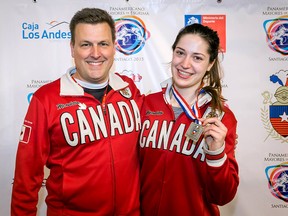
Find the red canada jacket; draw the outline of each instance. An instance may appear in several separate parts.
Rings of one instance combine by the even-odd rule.
[[[140,189],[139,180],[139,157],[137,143],[139,133],[141,128],[140,111],[143,102],[143,98],[136,86],[130,78],[112,73],[109,80],[109,84],[113,89],[107,93],[106,102],[102,104],[92,96],[84,92],[82,88],[72,79],[69,72],[61,78],[38,89],[35,93],[29,106],[23,125],[17,152],[15,174],[12,196],[11,211],[11,216],[35,216],[37,211],[38,193],[43,181],[43,168],[45,164],[50,170],[50,174],[46,182],[46,186],[48,194],[46,199],[47,207],[47,215],[52,216],[60,216],[64,215],[75,216],[90,216],[123,215],[136,216],[140,215],[139,196]]]
[[[217,151],[209,151],[206,146],[205,142],[202,138],[194,145],[191,139],[186,139],[185,134],[191,122],[184,112],[176,119],[175,119],[173,110],[166,97],[169,87],[157,93],[146,96],[142,112],[143,122],[140,137],[140,165],[141,193],[141,215],[146,216],[219,216],[218,205],[223,205],[231,201],[235,195],[239,184],[238,167],[234,154],[237,121],[229,108],[225,107],[225,111],[222,117],[222,121],[228,130],[225,142],[222,148]],[[202,98],[200,105],[200,116],[205,117],[211,111],[208,94]]]

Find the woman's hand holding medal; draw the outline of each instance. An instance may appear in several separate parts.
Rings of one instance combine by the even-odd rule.
[[[213,151],[217,150],[223,146],[227,132],[228,131],[225,125],[216,117],[212,117],[210,118],[203,119],[203,118],[198,119],[202,122],[203,130],[203,132],[204,138],[209,148],[209,150]]]

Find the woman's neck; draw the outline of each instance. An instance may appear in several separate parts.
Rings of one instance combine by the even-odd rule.
[[[174,85],[174,87],[181,96],[187,103],[187,104],[192,105],[196,102],[198,95],[199,91],[198,87],[197,89],[195,88],[178,88],[178,87]],[[171,95],[171,104],[178,104],[178,103],[172,93]]]

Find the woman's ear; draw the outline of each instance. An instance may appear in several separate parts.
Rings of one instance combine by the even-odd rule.
[[[207,71],[211,71],[210,70],[213,66],[215,62],[215,60],[212,61],[214,62],[209,63],[209,67],[208,65]]]

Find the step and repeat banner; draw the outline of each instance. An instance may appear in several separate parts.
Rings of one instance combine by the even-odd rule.
[[[240,183],[237,195],[231,203],[220,208],[223,216],[256,216],[287,215],[288,209],[288,5],[286,0],[139,0],[19,0],[15,1],[2,1],[0,11],[0,92],[1,96],[0,133],[0,216],[10,216],[10,202],[14,171],[15,158],[22,122],[33,93],[40,87],[60,77],[73,63],[69,44],[71,35],[69,31],[69,22],[74,13],[84,7],[97,7],[107,10],[115,20],[117,35],[117,49],[113,70],[132,78],[143,94],[160,90],[159,83],[170,77],[169,66],[172,55],[171,47],[178,31],[184,26],[197,22],[210,26],[219,32],[223,54],[222,63],[224,70],[223,90],[229,106],[234,112],[238,120],[238,142],[236,154],[240,169]],[[39,194],[39,215],[44,216],[46,209],[44,199],[46,194],[45,187],[45,179],[43,179],[43,186]],[[45,170],[46,178],[49,174],[49,170]]]

